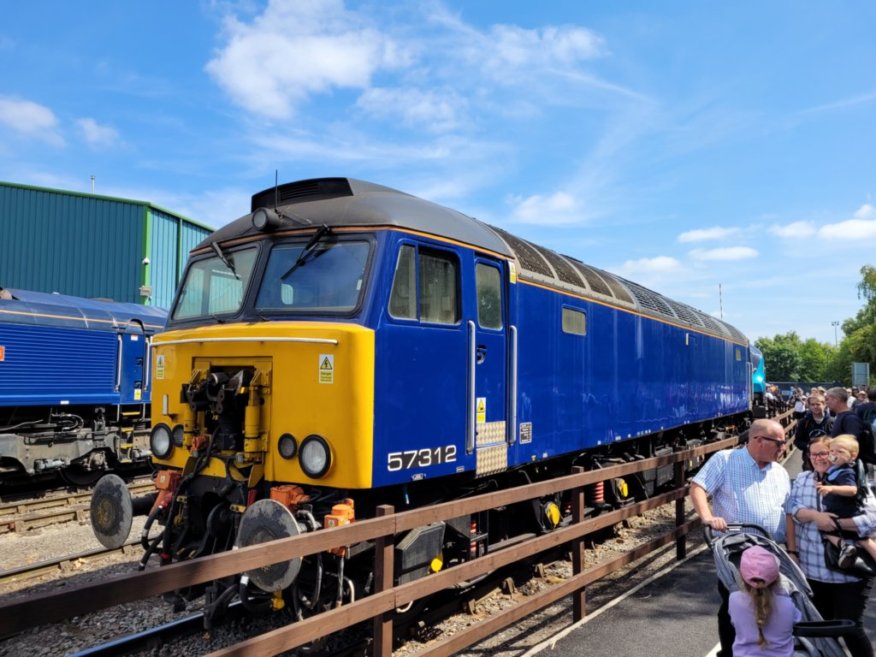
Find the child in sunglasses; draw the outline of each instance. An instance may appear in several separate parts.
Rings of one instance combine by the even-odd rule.
[[[850,518],[864,513],[862,506],[864,497],[867,493],[866,482],[859,481],[854,462],[860,452],[857,440],[851,434],[844,434],[831,439],[829,446],[829,459],[832,464],[825,474],[823,480],[817,484],[817,492],[823,496],[823,510],[833,514],[839,518]],[[837,523],[837,532],[824,532],[825,539],[840,547],[838,565],[844,569],[852,566],[858,554],[858,546],[864,549],[876,560],[876,540],[868,537],[860,537],[857,533],[841,529]]]

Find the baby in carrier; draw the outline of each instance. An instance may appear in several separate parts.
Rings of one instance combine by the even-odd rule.
[[[851,434],[844,434],[832,439],[829,445],[829,459],[833,463],[817,486],[818,493],[823,496],[823,510],[834,514],[839,518],[850,518],[863,514],[863,500],[866,493],[866,482],[859,481],[854,462],[860,452],[857,440]],[[855,532],[843,530],[837,524],[837,532],[824,533],[825,538],[835,545],[840,546],[838,565],[842,568],[850,568],[854,563],[860,547],[865,550],[876,560],[876,540],[866,536],[862,537]]]

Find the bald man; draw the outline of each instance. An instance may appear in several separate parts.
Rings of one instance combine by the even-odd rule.
[[[719,532],[727,530],[728,524],[738,523],[755,524],[764,528],[773,540],[782,543],[785,539],[784,505],[790,494],[790,481],[787,471],[777,462],[784,452],[786,441],[783,426],[774,420],[760,419],[753,422],[748,432],[749,437],[745,447],[716,452],[691,481],[690,496],[695,510],[704,524]],[[722,601],[718,614],[718,622],[721,647],[718,657],[731,657],[735,633],[728,612],[729,591],[718,581],[718,588]],[[713,499],[710,506],[709,495]]]

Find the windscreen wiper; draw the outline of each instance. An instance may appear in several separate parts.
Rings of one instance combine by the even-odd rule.
[[[237,273],[232,261],[226,256],[219,246],[218,242],[213,242],[211,246],[213,250],[217,255],[220,259],[223,264],[230,270],[237,280],[241,280]]]
[[[305,246],[297,258],[295,262],[280,278],[280,280],[285,280],[299,267],[305,262],[307,258],[312,252],[323,237],[332,233],[332,229],[326,225],[322,225],[310,239]]]

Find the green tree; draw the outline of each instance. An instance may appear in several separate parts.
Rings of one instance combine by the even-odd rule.
[[[799,351],[800,339],[794,331],[784,335],[777,335],[773,338],[759,338],[754,344],[762,351],[764,358],[764,365],[768,381],[797,381],[800,377],[801,359]]]
[[[850,383],[851,367],[851,362],[868,362],[872,371],[876,371],[876,266],[865,265],[860,269],[861,279],[858,285],[858,296],[866,302],[854,318],[846,319],[842,325],[845,336],[840,347],[836,360],[838,379],[847,384]]]

